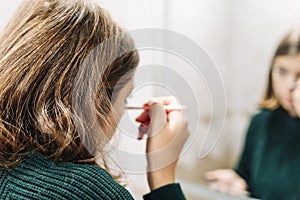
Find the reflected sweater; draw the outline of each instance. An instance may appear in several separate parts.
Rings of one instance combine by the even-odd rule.
[[[88,200],[102,199],[105,200],[129,200],[133,198],[129,192],[122,186],[113,180],[113,178],[103,169],[97,166],[69,162],[61,163],[56,163],[44,158],[39,154],[34,154],[27,158],[15,169],[6,169],[0,168],[0,192],[1,200],[3,199],[42,200],[57,199],[64,200],[68,199],[77,200],[81,199]],[[144,199],[148,200],[157,199],[185,199],[180,187],[179,184],[170,184],[157,189],[144,196]]]
[[[250,192],[253,197],[259,198],[265,200],[300,200],[300,122],[299,118],[292,118],[284,109],[280,108],[274,111],[264,110],[252,118],[247,134],[244,150],[238,166],[236,170],[239,175],[246,180]]]

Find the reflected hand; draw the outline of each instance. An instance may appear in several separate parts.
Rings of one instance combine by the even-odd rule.
[[[300,117],[300,78],[297,82],[296,87],[293,91],[292,93],[292,97],[293,101],[292,100],[297,116]]]
[[[208,183],[208,186],[211,190],[220,192],[225,193],[236,196],[243,196],[248,195],[247,189],[247,185],[246,181],[239,176],[234,170],[230,169],[220,169],[211,171],[205,173],[205,179]]]

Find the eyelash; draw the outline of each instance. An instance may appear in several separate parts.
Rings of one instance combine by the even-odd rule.
[[[285,75],[286,74],[286,70],[285,70],[281,68],[280,69],[279,67],[278,72],[280,75]]]

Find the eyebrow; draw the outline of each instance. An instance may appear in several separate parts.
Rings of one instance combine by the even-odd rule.
[[[281,63],[274,63],[273,67],[280,68],[285,68],[287,66],[285,64]]]
[[[274,65],[286,65],[280,61],[276,61],[275,60]]]

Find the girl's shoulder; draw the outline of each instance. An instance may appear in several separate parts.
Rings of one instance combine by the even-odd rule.
[[[252,117],[253,120],[256,121],[261,121],[277,119],[290,118],[290,117],[286,110],[285,110],[281,107],[280,107],[276,109],[261,109],[256,112]]]
[[[23,196],[27,196],[33,199],[38,199],[51,196],[55,199],[133,199],[130,193],[125,188],[115,181],[111,175],[103,168],[93,165],[68,162],[58,163],[54,162],[39,155],[33,155],[25,159],[18,168],[1,171],[5,174],[3,181],[7,180],[9,184],[6,185],[7,191],[15,191],[23,194],[17,194]],[[0,191],[0,195],[6,192],[4,191]]]
[[[256,111],[252,116],[252,121],[264,121],[268,119],[277,112],[275,111],[277,110],[264,109],[260,109]]]

